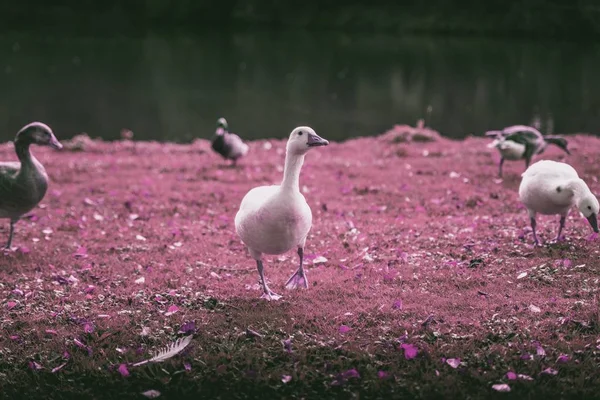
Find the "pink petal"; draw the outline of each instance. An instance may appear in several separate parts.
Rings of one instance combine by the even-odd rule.
[[[94,327],[93,324],[89,323],[85,323],[84,326],[84,332],[87,333],[92,333],[94,331]]]
[[[545,370],[541,371],[542,374],[553,375],[557,375],[558,373],[558,371],[554,369],[550,368],[546,368]]]
[[[187,362],[185,364],[184,362],[184,367],[186,371],[191,371],[191,364]]]
[[[517,374],[511,371],[508,371],[506,375],[507,379],[512,380],[516,380],[517,378]]]
[[[17,303],[13,301],[10,301],[6,303],[6,308],[9,310],[13,309],[17,304]]]
[[[292,379],[293,378],[289,375],[282,375],[282,379],[281,379],[283,383],[287,383],[291,381]]]
[[[389,378],[389,374],[385,371],[380,371],[382,370],[378,371],[378,378],[384,380],[382,379],[386,379]]]
[[[492,384],[492,389],[497,391],[500,392],[510,392],[511,390],[510,386],[507,384],[494,384],[493,386]]]
[[[167,312],[166,311],[165,316],[169,316],[174,314],[175,313],[179,311],[179,307],[175,305],[171,305],[170,307],[169,305]]]
[[[460,364],[461,360],[457,358],[449,358],[451,359],[447,359],[446,362],[451,367],[456,369]]]
[[[43,366],[42,366],[38,363],[35,361],[30,361],[28,365],[29,365],[29,368],[35,370],[39,370],[43,369]]]
[[[27,254],[31,252],[31,251],[28,247],[24,246],[20,246],[18,249],[19,252],[23,254]]]
[[[405,359],[410,360],[416,357],[418,353],[418,351],[417,347],[411,344],[405,343],[401,345],[401,347],[404,351],[404,353]]]
[[[74,254],[73,254],[75,258],[86,258],[87,256],[87,250],[85,247],[81,246],[81,248],[80,246]]]
[[[59,371],[67,365],[67,363],[64,363],[56,367],[51,370],[52,373],[55,373]]]
[[[341,325],[339,328],[339,332],[343,334],[344,334],[352,330],[352,328],[346,325]]]
[[[543,347],[538,343],[536,346],[536,351],[537,355],[541,357],[545,357],[546,353]]]
[[[118,368],[118,372],[124,377],[128,377],[130,374],[127,368],[126,364],[120,364],[120,366]]]
[[[46,333],[50,335],[57,335],[57,331],[53,329],[48,329],[44,331],[46,332]]]

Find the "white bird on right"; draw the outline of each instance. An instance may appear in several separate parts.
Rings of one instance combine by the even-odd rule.
[[[536,214],[553,215],[560,214],[560,225],[556,240],[559,240],[568,214],[572,206],[576,206],[584,217],[588,220],[594,232],[599,233],[597,218],[600,208],[599,202],[587,185],[578,175],[575,169],[568,164],[549,160],[542,160],[530,166],[522,175],[522,179],[519,189],[519,197],[526,207],[529,215],[535,244],[540,245],[536,233]]]

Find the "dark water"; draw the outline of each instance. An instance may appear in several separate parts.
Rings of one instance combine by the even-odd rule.
[[[270,32],[216,33],[195,36],[170,36],[150,35],[144,38],[55,36],[16,34],[0,36],[0,140],[10,140],[22,125],[33,120],[41,120],[51,125],[61,139],[82,132],[108,139],[119,138],[121,128],[132,129],[137,139],[187,141],[197,137],[211,137],[217,117],[226,116],[232,130],[248,138],[283,137],[296,125],[309,125],[325,137],[334,140],[380,133],[396,123],[414,123],[420,118],[449,137],[461,137],[512,124],[540,122],[544,132],[596,132],[600,124],[600,47],[570,43],[502,41],[487,39],[453,39],[418,37],[358,36],[330,33]]]

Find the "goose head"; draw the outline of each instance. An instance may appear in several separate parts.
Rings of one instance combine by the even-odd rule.
[[[305,155],[311,148],[315,147],[328,145],[330,143],[325,139],[321,138],[312,128],[305,126],[301,126],[294,129],[291,133],[288,140],[286,148],[288,153],[298,155]]]
[[[598,200],[589,190],[585,195],[581,196],[577,202],[577,206],[579,210],[582,214],[589,222],[594,232],[598,233],[599,231],[597,218],[600,211],[600,206]]]
[[[225,118],[222,117],[217,120],[217,134],[222,134],[226,131],[228,130],[228,124]]]
[[[34,144],[51,147],[58,150],[62,149],[62,144],[57,139],[49,126],[40,122],[33,122],[23,127],[16,135],[15,143]]]

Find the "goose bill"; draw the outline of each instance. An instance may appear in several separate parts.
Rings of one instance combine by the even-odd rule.
[[[310,147],[324,146],[329,144],[330,143],[326,140],[315,134],[309,133],[308,136],[307,145]]]
[[[594,213],[590,215],[587,219],[592,227],[592,228],[595,233],[599,233],[597,217],[598,216]]]
[[[55,138],[57,137],[52,136],[50,140],[49,145],[53,148],[59,150],[63,148],[63,145]]]

